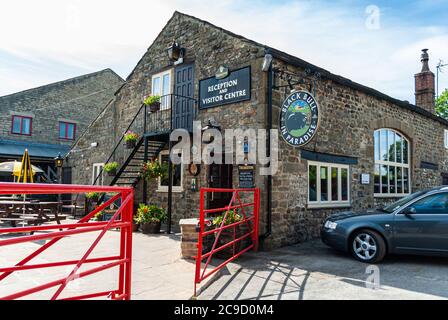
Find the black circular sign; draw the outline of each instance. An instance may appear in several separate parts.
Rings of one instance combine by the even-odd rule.
[[[313,137],[318,129],[319,115],[319,108],[317,103],[313,96],[308,91],[293,91],[284,101],[281,108],[279,130],[284,140],[289,144],[293,146],[302,146],[308,143]]]

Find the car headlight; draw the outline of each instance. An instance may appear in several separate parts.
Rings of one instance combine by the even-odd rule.
[[[332,229],[332,230],[336,229],[337,225],[337,223],[332,221],[326,221],[325,224],[325,228]]]

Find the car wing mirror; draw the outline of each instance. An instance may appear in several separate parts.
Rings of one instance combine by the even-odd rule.
[[[417,213],[417,212],[415,208],[411,206],[412,207],[409,207],[405,208],[402,212],[403,214],[409,216]]]

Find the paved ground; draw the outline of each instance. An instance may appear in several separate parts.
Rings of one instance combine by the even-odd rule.
[[[246,254],[221,272],[222,276],[214,282],[200,295],[198,299],[345,299],[448,299],[448,258],[393,256],[378,266],[380,274],[380,289],[366,288],[366,283],[370,283],[366,269],[368,265],[358,262],[343,254],[326,247],[319,240],[268,252],[252,253]],[[194,263],[180,259],[180,235],[160,235],[150,236],[139,233],[133,233],[133,299],[189,299],[193,293]],[[72,271],[68,266],[43,270],[23,271],[7,278],[0,283],[0,297],[62,277]],[[39,263],[67,259],[79,258],[96,238],[94,234],[85,234],[65,238],[32,262]],[[108,290],[116,288],[117,272],[116,268],[75,281],[66,289],[61,297],[72,295]],[[0,267],[13,264],[42,245],[43,241],[3,247],[0,247]],[[111,230],[100,243],[99,247],[92,252],[92,257],[118,254],[119,233]],[[52,289],[29,297],[33,299],[48,299],[55,290]],[[97,265],[90,263],[89,268]]]
[[[188,299],[192,296],[195,265],[180,258],[180,235],[158,235],[150,236],[139,233],[133,233],[133,266],[132,299]],[[0,283],[0,297],[4,296],[18,290],[28,288],[63,277],[69,273],[73,268],[65,267],[49,268],[44,270],[22,271],[12,275]],[[65,238],[33,261],[35,263],[42,263],[66,259],[80,258],[95,238],[95,234],[84,234]],[[66,289],[61,297],[66,297],[70,295],[103,291],[116,288],[117,278],[117,267],[85,278],[76,280]],[[43,241],[30,243],[0,247],[0,266],[12,265],[41,246]],[[93,251],[91,257],[95,257],[118,254],[119,233],[115,231],[109,231],[100,243],[98,248]],[[37,294],[28,297],[34,299],[48,299],[56,289],[53,289]],[[99,264],[90,264],[88,268],[94,267]],[[81,271],[86,270],[85,266]]]
[[[216,299],[300,299],[347,299],[351,300],[362,299],[444,299],[448,298],[448,258],[415,257],[405,256],[392,256],[379,265],[380,277],[380,289],[374,289],[366,288],[366,282],[370,284],[375,281],[367,281],[366,264],[361,263],[342,253],[337,252],[325,246],[319,241],[279,249],[271,252],[251,253],[239,259],[237,264],[229,264],[222,277],[212,284],[199,296],[199,300]]]

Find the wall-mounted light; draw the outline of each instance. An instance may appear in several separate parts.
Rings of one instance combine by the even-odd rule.
[[[183,58],[185,53],[185,49],[180,47],[180,45],[174,40],[173,39],[173,43],[169,46],[167,50],[168,56],[171,61],[174,61],[175,64],[179,64],[183,62]]]
[[[55,165],[57,168],[61,168],[63,165],[63,160],[64,160],[62,156],[61,157],[61,153],[58,153],[58,156],[54,158],[55,164]]]

